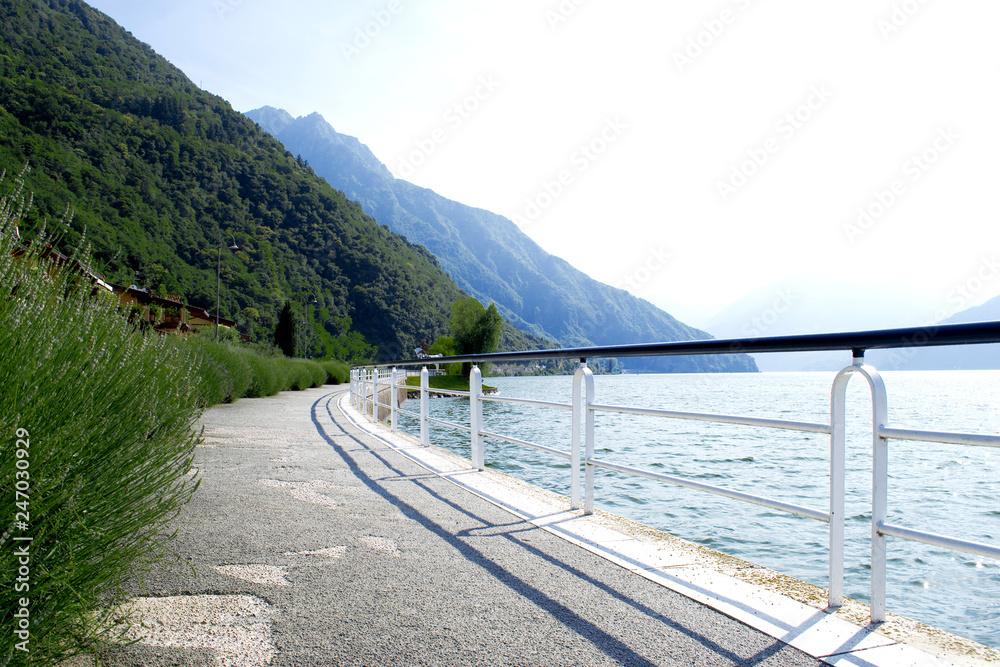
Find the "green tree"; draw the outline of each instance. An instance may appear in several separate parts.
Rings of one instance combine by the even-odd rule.
[[[275,330],[275,344],[283,353],[287,357],[294,357],[296,350],[295,335],[296,337],[296,326],[294,313],[290,301],[286,301],[283,308],[279,316],[278,323]]]
[[[493,302],[487,309],[472,296],[452,303],[451,329],[456,353],[461,355],[484,354],[495,352],[499,343],[503,320]],[[462,363],[462,374],[467,376],[471,369],[471,363]],[[488,368],[485,364],[480,367],[485,375]]]
[[[442,335],[437,338],[433,344],[428,348],[427,352],[432,355],[454,356],[458,353],[453,337],[448,335]],[[460,364],[443,364],[446,374],[460,374],[462,366]]]
[[[473,328],[479,317],[484,313],[485,309],[479,301],[472,296],[454,301],[451,305],[451,315],[450,326],[457,353],[463,353],[462,341],[466,339],[467,335]]]
[[[432,355],[439,354],[446,356],[454,356],[457,352],[453,336],[443,335],[438,337],[434,343],[428,348],[427,352]]]

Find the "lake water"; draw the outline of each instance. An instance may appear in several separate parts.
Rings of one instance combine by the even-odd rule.
[[[595,424],[596,457],[825,510],[829,503],[829,435],[614,414],[597,413]],[[595,506],[697,543],[826,587],[828,524],[729,499],[598,469],[596,476]],[[1000,449],[890,440],[889,522],[904,526],[990,544],[1000,544]],[[828,423],[833,373],[760,373],[595,376],[595,400],[599,403],[757,416]],[[1000,649],[1000,562],[889,537],[887,609]],[[1000,371],[885,372],[890,426],[994,434],[1000,432]],[[854,377],[848,388],[848,411],[845,594],[866,603],[869,597],[871,458],[871,405],[866,381]],[[489,402],[484,404],[484,429],[570,451],[570,412]],[[495,440],[486,440],[487,466],[561,494],[569,495],[569,461]],[[572,377],[487,378],[503,395],[569,403]],[[430,400],[431,416],[468,424],[468,399]],[[469,457],[468,435],[432,425],[432,443]],[[418,436],[416,421],[402,416],[400,427]]]

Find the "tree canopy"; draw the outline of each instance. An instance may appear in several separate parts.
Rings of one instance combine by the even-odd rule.
[[[489,354],[496,351],[499,344],[504,321],[493,302],[487,309],[474,297],[468,297],[454,301],[451,307],[451,346],[455,355]],[[437,340],[435,346],[442,348],[448,345],[447,336]],[[472,364],[463,363],[461,371],[463,375],[468,375]],[[480,369],[485,373],[488,368],[483,364]]]
[[[295,316],[290,302],[286,301],[280,314],[274,335],[274,340],[275,344],[282,352],[287,357],[295,357],[296,353],[296,327]]]
[[[472,296],[454,302],[451,307],[451,332],[458,355],[495,353],[499,343],[503,320],[495,304],[491,303],[488,308],[484,308],[480,302]]]

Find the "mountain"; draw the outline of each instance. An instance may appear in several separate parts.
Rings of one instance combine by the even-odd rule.
[[[989,344],[907,349],[909,350],[870,351],[865,358],[881,370],[967,370],[1000,369],[1000,344]],[[942,321],[941,324],[953,324],[992,321],[1000,321],[1000,297],[995,297],[982,305],[964,310]],[[928,327],[928,335],[933,336],[933,327]]]
[[[822,333],[915,326],[925,319],[929,306],[916,296],[882,290],[874,286],[859,286],[831,280],[811,272],[802,272],[749,293],[713,317],[704,327],[719,338],[734,338]],[[813,352],[809,353],[778,353],[754,355],[758,366],[765,371],[797,371],[838,370],[850,363],[850,352]]]
[[[646,301],[599,282],[543,250],[507,218],[441,197],[432,191],[394,177],[359,139],[338,133],[317,113],[297,118],[280,109],[264,107],[245,114],[308,162],[320,175],[382,223],[416,243],[426,246],[460,287],[484,303],[495,302],[503,317],[518,327],[566,346],[608,345],[711,338],[709,334],[686,325]],[[755,371],[753,360],[743,354],[714,357],[670,357],[627,361],[628,367],[668,371]]]
[[[34,193],[34,206],[22,233],[33,233],[46,221],[60,229],[56,244],[71,249],[86,234],[99,268],[111,282],[146,285],[155,293],[179,295],[190,304],[212,309],[216,299],[217,270],[221,261],[221,316],[237,320],[239,330],[268,341],[285,300],[296,303],[299,321],[307,326],[313,354],[364,355],[376,344],[381,358],[410,356],[415,345],[449,331],[450,303],[464,295],[429,251],[379,224],[224,100],[198,88],[179,70],[104,15],[77,0],[1,0],[0,5],[0,165],[8,174],[2,191],[12,190],[11,180],[29,164],[25,189]],[[64,227],[58,223],[68,205],[75,213]]]

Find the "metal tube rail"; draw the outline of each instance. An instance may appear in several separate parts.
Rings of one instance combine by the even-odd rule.
[[[470,392],[465,390],[453,390],[437,388],[431,388],[430,391],[437,394],[445,394],[453,396],[462,397],[466,398],[470,397]]]
[[[481,430],[479,435],[504,441],[509,443],[551,454],[564,459],[572,459],[572,454],[567,452],[543,445],[483,430]]]
[[[798,505],[743,492],[736,491],[675,476],[650,471],[590,457],[586,460],[587,464],[614,471],[638,476],[679,486],[750,503],[828,523],[829,519],[829,513]]]
[[[938,443],[985,447],[1000,448],[1000,436],[967,433],[941,432],[894,428],[881,426],[878,431],[880,437],[888,439],[931,442]]]
[[[386,404],[380,403],[378,394],[381,387],[385,387],[378,380],[389,377],[385,372],[377,369],[373,369],[371,378],[372,384],[372,397],[371,402],[373,419],[378,420],[378,413],[379,409],[384,408],[389,410],[391,415],[393,411],[392,398],[390,398],[390,403]]]
[[[880,534],[948,549],[960,551],[982,557],[1000,560],[1000,547],[950,537],[938,534],[915,530],[892,524],[882,523],[877,525],[877,529]]]
[[[772,428],[826,434],[830,434],[830,424],[762,418],[706,413],[695,413],[646,408],[638,408],[616,405],[595,404],[589,409],[602,412],[613,412],[638,415],[711,422]]]
[[[493,402],[524,405],[528,406],[545,407],[568,410],[572,410],[573,406],[570,404],[557,402],[518,398],[506,397],[487,395],[483,395],[481,400]]]
[[[455,356],[435,358],[433,363],[498,362],[557,359],[583,359],[702,355],[850,350],[857,356],[862,356],[865,350],[974,344],[1000,343],[1000,322],[980,322],[975,323],[831,333],[747,338],[694,340],[611,346],[599,346]],[[414,359],[373,363],[375,367],[427,365],[428,360]]]
[[[471,428],[455,423],[428,417],[427,421],[432,424],[436,424],[445,427],[471,434],[472,430]]]

